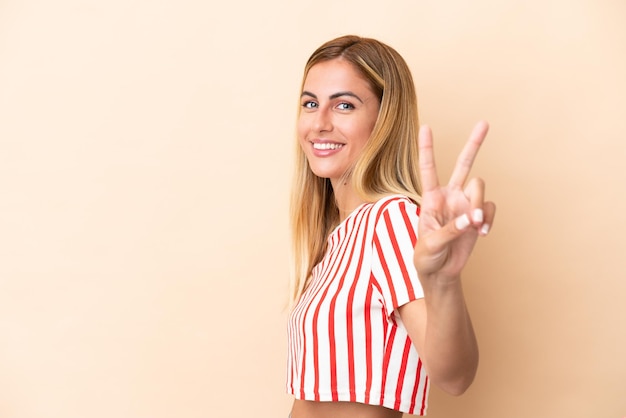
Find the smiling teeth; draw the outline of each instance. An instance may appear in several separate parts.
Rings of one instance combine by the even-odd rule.
[[[334,150],[339,148],[343,146],[343,144],[331,143],[313,143],[313,147],[314,149],[323,150]]]

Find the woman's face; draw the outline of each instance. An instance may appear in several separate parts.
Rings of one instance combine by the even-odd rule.
[[[301,111],[297,125],[298,140],[307,158],[312,171],[317,176],[330,179],[334,186],[354,164],[367,141],[375,124],[380,106],[379,101],[365,78],[360,75],[350,62],[340,59],[334,59],[319,63],[310,68],[306,78],[301,96]]]

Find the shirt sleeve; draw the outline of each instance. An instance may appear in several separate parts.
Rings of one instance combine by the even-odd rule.
[[[405,198],[400,198],[389,201],[379,214],[375,227],[373,238],[372,273],[374,284],[378,289],[382,296],[384,307],[389,317],[395,309],[413,300],[423,298],[423,290],[413,262],[414,250],[417,239],[417,229],[419,209],[417,205]]]

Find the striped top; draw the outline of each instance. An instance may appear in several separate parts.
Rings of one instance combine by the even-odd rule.
[[[298,399],[321,401],[346,401],[377,405],[415,415],[426,415],[429,382],[421,361],[395,308],[424,296],[413,262],[419,207],[406,197],[397,195],[386,197],[374,203],[363,204],[353,211],[329,236],[325,256],[313,270],[311,282],[290,314],[288,324],[288,362],[287,391]]]

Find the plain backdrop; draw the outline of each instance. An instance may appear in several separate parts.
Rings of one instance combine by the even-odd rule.
[[[474,122],[486,118],[492,129],[472,172],[487,181],[487,197],[497,202],[498,214],[491,236],[480,241],[463,279],[480,344],[481,364],[475,383],[463,397],[452,398],[433,388],[428,415],[433,418],[626,417],[626,262],[624,240],[626,233],[626,4],[623,0],[439,1],[320,0],[316,2],[163,0],[0,0],[0,418],[53,418],[286,417],[292,400],[285,392],[287,283],[289,270],[288,201],[294,144],[294,127],[302,69],[307,58],[322,42],[347,32],[377,38],[395,47],[410,64],[417,86],[421,122],[433,127],[440,178],[445,181]]]

